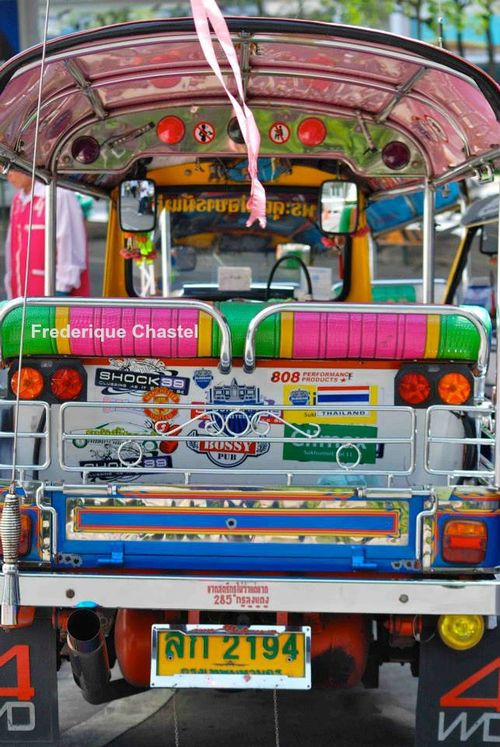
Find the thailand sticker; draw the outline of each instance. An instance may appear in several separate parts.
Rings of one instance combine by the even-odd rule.
[[[194,138],[198,144],[209,144],[214,140],[216,132],[214,126],[207,122],[199,122],[195,127],[193,133]]]
[[[307,404],[320,407],[320,410],[301,409],[297,412],[285,411],[285,420],[296,424],[313,422],[324,423],[350,424],[354,423],[377,424],[377,410],[364,409],[364,406],[371,407],[376,406],[378,399],[378,387],[374,385],[351,386],[325,385],[313,385],[305,384],[298,387],[289,385],[285,385],[283,390],[284,402],[305,408]],[[304,401],[306,394],[310,395],[308,401]]]
[[[201,368],[194,371],[193,375],[193,379],[200,388],[205,389],[210,385],[213,379],[213,375],[211,371],[205,368]]]
[[[281,122],[276,122],[270,127],[269,132],[269,139],[275,144],[284,144],[289,140],[290,136],[290,128],[285,123]]]

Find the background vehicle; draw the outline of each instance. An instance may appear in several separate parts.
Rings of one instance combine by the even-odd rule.
[[[56,741],[53,690],[58,656],[69,656],[84,697],[98,703],[143,686],[273,688],[376,686],[381,663],[407,661],[420,677],[417,744],[488,743],[498,721],[497,671],[500,460],[496,459],[495,406],[485,395],[491,321],[486,310],[433,304],[433,188],[489,168],[499,160],[499,88],[484,73],[440,49],[366,29],[285,20],[228,19],[243,71],[245,96],[261,134],[260,160],[254,164],[268,193],[269,230],[242,227],[247,208],[249,158],[232,110],[202,53],[191,20],[134,23],[73,35],[47,44],[35,172],[48,184],[48,205],[56,182],[111,200],[102,298],[63,300],[54,296],[53,263],[47,262],[46,298],[8,301],[1,309],[2,358],[8,369],[9,396],[4,400],[4,470],[14,469],[14,484],[7,478],[2,519],[3,578],[0,695],[10,719],[2,722],[4,742]],[[424,187],[423,304],[372,304],[366,202]],[[0,162],[27,169],[34,152],[41,51],[36,49],[17,57],[0,72]],[[284,241],[311,245],[312,267],[303,266],[307,301],[293,299],[297,277],[290,268],[273,297],[272,273],[276,246]],[[196,247],[197,297],[192,297],[171,260],[175,247]],[[335,301],[311,302],[311,273],[319,267],[343,286]],[[336,234],[326,233],[322,208],[344,193]],[[109,663],[116,654],[126,685],[109,682]],[[142,210],[130,182],[143,184],[152,212]],[[224,79],[231,77],[228,63],[216,46]],[[216,279],[209,274],[218,257],[222,265]],[[233,265],[222,262],[228,244]]]

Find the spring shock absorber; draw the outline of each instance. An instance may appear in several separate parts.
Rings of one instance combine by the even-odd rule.
[[[5,496],[0,527],[0,533],[3,549],[3,560],[2,571],[4,578],[4,582],[1,606],[0,625],[11,626],[17,624],[17,617],[20,600],[18,565],[18,551],[20,539],[21,524],[20,498],[16,493],[13,483]]]

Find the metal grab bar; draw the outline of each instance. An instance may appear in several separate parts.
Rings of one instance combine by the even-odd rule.
[[[107,299],[97,298],[62,297],[31,297],[26,300],[28,307],[44,306],[77,307],[87,306],[102,308],[110,308],[118,306],[126,306],[130,308],[144,308],[151,307],[185,309],[194,309],[207,314],[217,323],[221,336],[221,341],[219,367],[222,373],[230,373],[232,364],[232,350],[230,329],[227,321],[223,314],[210,305],[202,301],[158,298],[111,298]],[[23,298],[17,298],[8,301],[0,309],[0,362],[3,362],[1,343],[2,325],[7,315],[16,308],[23,307]]]
[[[253,317],[248,326],[245,342],[244,355],[244,369],[246,373],[252,373],[256,365],[255,342],[256,331],[263,321],[274,314],[281,314],[285,312],[307,312],[311,313],[324,312],[336,314],[354,313],[369,314],[408,314],[417,315],[432,314],[442,316],[461,316],[471,322],[478,331],[480,338],[480,344],[477,365],[479,375],[483,377],[487,370],[489,355],[489,343],[488,332],[484,324],[473,312],[457,307],[445,307],[438,305],[405,305],[401,304],[393,305],[361,304],[353,304],[325,302],[285,302],[287,303],[274,304],[262,310]]]

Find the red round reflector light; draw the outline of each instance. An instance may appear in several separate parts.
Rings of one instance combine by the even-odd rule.
[[[19,398],[23,400],[33,400],[39,397],[44,387],[44,380],[41,372],[37,369],[30,367],[22,367],[20,372],[16,371],[13,375],[10,384],[12,392],[17,396],[19,387]]]
[[[299,124],[297,132],[299,139],[304,146],[316,146],[321,144],[325,139],[327,132],[324,122],[320,119],[311,117],[305,119]]]
[[[80,372],[72,368],[65,367],[61,367],[54,372],[50,380],[50,388],[52,393],[58,400],[63,401],[73,400],[79,396],[83,388],[83,378]]]
[[[184,138],[185,132],[185,126],[183,121],[177,116],[169,115],[159,121],[156,127],[156,132],[159,139],[166,144],[173,145],[177,144]]]
[[[444,403],[456,405],[464,404],[471,397],[471,384],[468,378],[463,373],[454,372],[445,374],[439,381],[437,387],[439,396]]]
[[[98,142],[93,136],[83,136],[76,138],[71,147],[72,157],[81,164],[90,164],[96,161],[100,154],[100,147]]]
[[[398,391],[401,399],[411,405],[418,405],[423,404],[429,398],[431,391],[431,385],[427,377],[421,373],[413,372],[408,372],[401,377],[398,384]]]
[[[411,154],[409,148],[405,143],[398,141],[391,141],[385,145],[382,151],[382,161],[390,170],[399,170],[406,167],[410,163]]]

